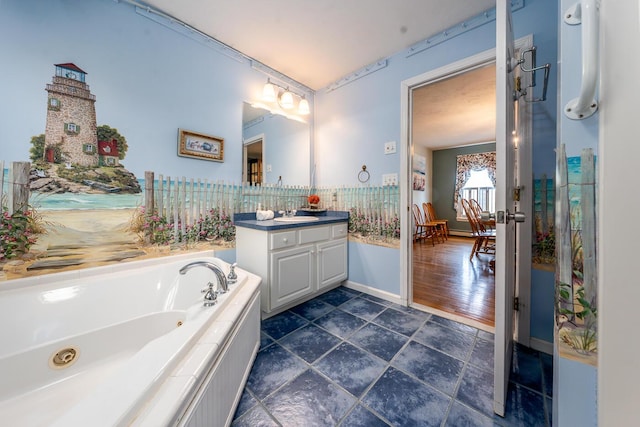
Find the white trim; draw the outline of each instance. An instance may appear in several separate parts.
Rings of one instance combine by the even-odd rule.
[[[411,303],[410,307],[418,309],[425,312],[429,313],[470,326],[474,327],[481,330],[491,333],[495,333],[495,328],[489,325],[483,324],[477,321],[454,314],[420,304],[416,303]]]
[[[530,338],[529,345],[532,349],[551,355],[553,355],[554,347],[554,343],[536,338]]]
[[[518,210],[525,213],[525,222],[516,227],[517,250],[516,267],[516,294],[520,303],[520,311],[517,317],[516,329],[516,342],[526,346],[530,346],[530,326],[531,279],[532,233],[534,216],[533,207],[533,167],[532,163],[533,153],[532,117],[533,105],[521,99],[519,111],[519,133],[521,137],[518,147],[518,184],[521,188],[520,201],[518,205]],[[514,41],[516,52],[533,47],[533,35],[528,35]],[[531,73],[522,73],[526,85],[531,77]]]
[[[600,50],[600,115],[589,120],[598,120],[599,130],[597,145],[598,161],[597,201],[598,305],[598,333],[597,402],[589,398],[581,401],[584,406],[594,407],[598,418],[592,422],[600,426],[621,426],[633,424],[638,417],[638,403],[640,399],[640,367],[638,361],[640,350],[640,340],[636,339],[633,316],[637,309],[640,293],[638,282],[637,229],[629,229],[628,222],[621,218],[620,207],[631,212],[640,212],[640,198],[632,196],[626,191],[637,175],[637,160],[640,156],[640,145],[628,137],[637,133],[637,111],[635,96],[640,90],[640,80],[626,79],[626,75],[635,76],[640,72],[640,58],[637,54],[637,37],[640,30],[640,1],[601,1]],[[576,382],[576,376],[570,377],[568,372],[562,372],[561,381]],[[569,77],[562,75],[557,84],[568,84]],[[554,404],[557,399],[559,386],[554,391]],[[562,123],[559,118],[558,125],[569,126],[574,123]],[[591,392],[578,395],[592,397]],[[558,131],[558,143],[563,135]],[[579,410],[575,404],[571,409]],[[585,140],[583,147],[590,142]]]
[[[451,236],[457,236],[461,237],[472,238],[473,236],[471,232],[471,231],[451,230],[449,232],[450,237]]]
[[[410,139],[411,117],[411,90],[414,82],[405,80],[401,82],[401,101],[400,124],[401,129],[400,146],[400,170],[401,172],[399,181],[400,189],[399,217],[400,223],[400,295],[404,306],[408,306],[409,302],[413,300],[412,277],[412,244],[413,238],[411,204],[413,199],[412,190],[412,170],[411,165],[414,148],[413,143]]]
[[[401,137],[400,141],[401,157],[400,171],[403,175],[400,180],[400,209],[406,208],[406,212],[400,212],[401,226],[400,249],[400,293],[403,300],[403,305],[413,305],[412,274],[412,233],[410,228],[412,223],[411,213],[412,195],[410,191],[412,180],[411,165],[414,148],[410,133],[411,119],[409,112],[411,111],[411,91],[416,88],[448,78],[495,62],[496,49],[493,48],[402,81],[401,86]],[[521,283],[520,303],[530,307],[530,279],[528,284]],[[533,35],[529,34],[514,41],[516,51],[533,45]],[[527,137],[531,140],[531,116],[530,110],[523,121]],[[519,338],[525,342],[529,342],[529,329],[518,333]],[[524,323],[529,324],[528,316]]]
[[[391,302],[398,304],[402,304],[400,296],[395,294],[355,282],[348,280],[341,285],[347,288],[362,292],[366,294],[380,298],[385,300]]]

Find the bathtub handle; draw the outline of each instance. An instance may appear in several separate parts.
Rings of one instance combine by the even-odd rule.
[[[202,289],[200,293],[205,293],[204,300],[204,305],[208,307],[208,306],[212,306],[216,304],[218,295],[218,293],[214,288],[214,283],[212,282],[208,282],[207,287]]]
[[[237,263],[234,263],[230,265],[230,270],[228,276],[227,275],[228,284],[235,284],[237,281],[237,275],[235,271],[235,267],[237,266]]]

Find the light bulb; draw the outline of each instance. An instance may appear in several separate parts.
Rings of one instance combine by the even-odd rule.
[[[294,102],[292,93],[287,90],[280,96],[280,105],[285,109],[292,109],[294,106]]]
[[[262,97],[264,101],[268,102],[272,102],[276,101],[276,93],[274,85],[269,82],[268,82],[264,85],[263,90],[263,95]]]
[[[300,101],[298,108],[298,113],[302,115],[306,115],[310,114],[310,109],[308,101],[304,98],[303,97]]]

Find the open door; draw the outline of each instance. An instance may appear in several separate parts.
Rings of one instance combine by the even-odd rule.
[[[514,99],[514,71],[516,64],[510,5],[509,0],[496,0],[496,95],[497,99],[496,130],[496,224],[495,309],[494,372],[494,413],[504,417],[512,353],[514,329],[514,301],[516,274],[516,219],[521,219],[515,212],[514,194],[515,182],[515,164],[516,160],[514,140],[517,136],[515,122],[517,103]]]

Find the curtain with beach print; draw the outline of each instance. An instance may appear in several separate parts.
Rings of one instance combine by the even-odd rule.
[[[496,181],[495,173],[496,169],[496,151],[492,152],[487,152],[471,154],[461,155],[456,156],[456,180],[455,184],[453,206],[454,210],[457,209],[458,202],[460,197],[460,192],[470,177],[472,171],[479,171],[485,169],[487,170],[489,177],[495,187]]]

